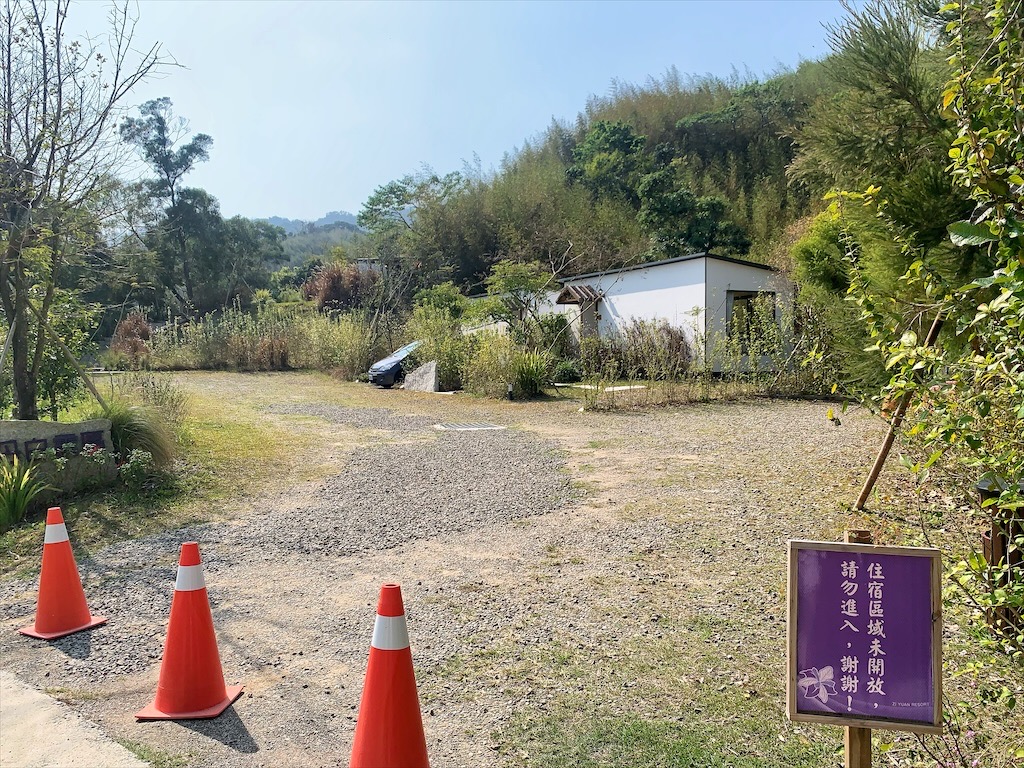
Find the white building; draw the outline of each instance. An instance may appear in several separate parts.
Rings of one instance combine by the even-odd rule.
[[[607,336],[622,332],[633,320],[663,321],[686,331],[697,353],[708,359],[715,357],[714,345],[724,338],[743,317],[749,317],[754,298],[764,295],[774,301],[776,322],[782,321],[784,307],[792,302],[793,288],[773,267],[736,258],[700,253],[636,266],[580,275],[562,280],[563,287],[556,297],[557,304],[574,306],[569,314],[576,332],[580,338],[596,335]],[[714,361],[714,370],[720,370],[720,362]]]

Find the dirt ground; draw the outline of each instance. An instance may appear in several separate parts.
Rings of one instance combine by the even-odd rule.
[[[429,753],[434,766],[544,765],[550,723],[589,717],[681,722],[686,727],[727,720],[731,701],[755,711],[761,731],[750,742],[715,745],[735,765],[785,764],[786,751],[822,742],[817,730],[789,725],[784,716],[786,539],[837,539],[853,519],[847,514],[883,434],[883,423],[865,412],[845,414],[840,427],[826,419],[827,403],[766,400],[625,412],[579,412],[579,402],[561,399],[523,404],[375,389],[296,374],[262,375],[209,374],[180,377],[184,387],[246,408],[275,428],[302,435],[303,456],[256,498],[230,499],[231,519],[102,552],[82,569],[94,613],[136,609],[136,618],[117,617],[76,644],[30,642],[12,631],[32,619],[34,581],[9,579],[0,585],[4,637],[0,643],[0,668],[71,704],[113,738],[143,747],[166,766],[347,766],[379,585],[390,580],[403,584]],[[492,421],[555,467],[566,488],[542,514],[479,515],[457,525],[431,520],[381,548],[284,550],[266,520],[300,519],[328,503],[344,478],[368,460],[421,462],[443,438],[424,423]],[[199,722],[136,723],[132,716],[154,693],[169,599],[178,540],[200,536],[226,680],[245,684],[245,695],[221,719]],[[487,452],[457,470],[466,477],[498,478],[511,495],[517,484],[515,466],[490,467]],[[344,408],[330,419],[301,413],[306,405]],[[127,569],[162,568],[151,585]],[[318,535],[344,542],[344,531],[323,529]],[[121,591],[118,600],[102,598],[104,583]],[[501,447],[492,461],[519,461]],[[419,417],[416,428],[403,427],[403,417]],[[245,552],[230,552],[230,542],[245,542]],[[500,511],[502,492],[488,495]],[[412,504],[393,509],[397,520]],[[397,523],[382,518],[381,531]]]

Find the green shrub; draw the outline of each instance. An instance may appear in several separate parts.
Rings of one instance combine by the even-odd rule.
[[[0,532],[8,530],[23,519],[32,501],[40,494],[53,488],[36,478],[36,467],[33,463],[22,460],[16,455],[11,460],[5,456],[0,459]]]
[[[575,383],[581,381],[582,377],[582,373],[578,362],[574,360],[562,359],[557,362],[552,369],[551,380],[557,383]]]
[[[266,289],[257,289],[253,295],[253,304],[261,311],[265,311],[274,305],[276,302],[270,290]]]
[[[293,351],[293,357],[296,367],[331,371],[348,381],[366,372],[372,363],[387,353],[380,337],[375,331],[369,318],[361,313],[349,313],[331,317],[320,315],[291,316],[288,332],[289,346]]]
[[[464,380],[464,386],[471,394],[495,398],[506,397],[514,372],[514,364],[517,348],[513,341],[507,335],[492,331],[485,331],[475,335],[473,352],[467,364]]]
[[[468,300],[455,285],[452,281],[447,282],[428,288],[421,289],[414,295],[414,303],[415,307],[428,306],[442,310],[454,318],[458,319],[462,318],[469,304]]]
[[[495,332],[483,332],[476,335],[465,375],[465,388],[473,394],[495,398],[508,397],[510,385],[513,398],[527,398],[537,396],[547,382],[550,360],[546,354],[527,352],[516,344],[509,336]]]
[[[404,335],[408,338],[422,341],[421,346],[410,356],[409,369],[419,364],[433,360],[437,360],[439,385],[441,390],[449,391],[463,387],[463,374],[470,351],[470,343],[463,333],[459,316],[449,307],[430,304],[420,304],[414,308],[412,315],[405,327]]]
[[[539,348],[554,358],[568,358],[575,357],[578,351],[575,337],[571,329],[569,320],[564,314],[550,313],[541,316],[537,322],[539,341]]]
[[[111,420],[111,437],[114,450],[123,457],[128,457],[133,450],[142,450],[151,454],[155,464],[160,467],[169,465],[173,460],[176,450],[176,444],[173,436],[164,423],[157,410],[137,405],[132,405],[123,401],[115,400],[109,402],[106,409],[101,411],[97,417]]]

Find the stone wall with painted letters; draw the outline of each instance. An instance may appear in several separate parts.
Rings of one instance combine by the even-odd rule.
[[[59,450],[67,444],[72,444],[79,450],[90,444],[112,451],[111,432],[111,422],[107,419],[97,419],[73,424],[48,421],[28,420],[0,421],[0,455],[10,458],[16,455],[22,459],[30,458],[32,454],[39,453],[51,448]]]

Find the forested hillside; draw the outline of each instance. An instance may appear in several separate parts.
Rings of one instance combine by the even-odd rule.
[[[346,211],[332,211],[314,221],[309,221],[272,216],[265,220],[270,224],[283,230],[286,236],[282,242],[284,253],[290,265],[297,266],[314,259],[325,260],[335,247],[342,246],[357,237],[362,232],[356,222],[356,216]]]
[[[468,291],[478,290],[490,267],[499,260],[540,261],[557,277],[704,250],[770,260],[773,244],[788,225],[819,203],[809,184],[787,178],[786,170],[796,157],[795,139],[815,103],[829,94],[833,84],[821,63],[809,62],[764,81],[736,76],[729,79],[685,76],[673,70],[642,85],[614,83],[607,96],[591,98],[573,124],[555,121],[543,132],[507,156],[495,173],[484,173],[478,168],[441,176],[428,169],[380,187],[367,201],[358,220],[376,236],[369,245],[382,256],[431,267],[420,275],[428,283],[451,279]]]
[[[289,233],[282,242],[282,246],[289,263],[295,265],[307,260],[326,256],[332,249],[350,242],[359,236],[361,231],[357,225],[348,221],[338,220],[326,223],[306,223]]]
[[[402,276],[395,292],[409,300],[416,291],[451,280],[465,293],[481,293],[493,266],[502,260],[537,265],[553,279],[701,251],[740,256],[778,267],[798,281],[802,308],[814,321],[818,347],[850,390],[875,391],[888,377],[860,316],[864,304],[846,299],[853,284],[879,298],[872,306],[894,320],[906,307],[927,304],[920,287],[902,278],[913,263],[953,283],[991,272],[996,265],[987,246],[949,240],[947,226],[969,218],[975,203],[947,169],[958,127],[943,108],[943,92],[956,70],[949,58],[950,27],[959,10],[910,1],[867,4],[824,32],[831,52],[823,59],[765,79],[736,75],[729,78],[686,76],[672,70],[641,85],[614,82],[606,95],[592,97],[572,123],[557,120],[513,152],[492,173],[471,167],[442,175],[428,168],[380,186],[364,205],[358,221],[371,235],[353,250],[390,265],[392,276]],[[926,337],[927,312],[907,321],[920,338]]]

